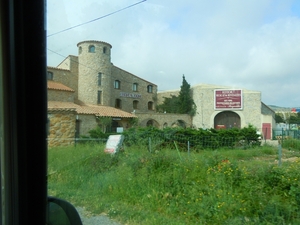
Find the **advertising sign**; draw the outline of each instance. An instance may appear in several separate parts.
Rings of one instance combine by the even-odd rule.
[[[215,106],[215,110],[227,110],[232,109],[237,110],[241,110],[243,106],[243,101],[242,90],[234,90],[226,89],[228,90],[222,89],[218,89],[214,91]]]
[[[123,140],[124,140],[124,136],[122,135],[110,135],[106,144],[106,146],[104,152],[112,154],[114,154],[118,152],[122,146]]]

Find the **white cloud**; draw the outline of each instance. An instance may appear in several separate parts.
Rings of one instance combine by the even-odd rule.
[[[76,44],[81,41],[90,39],[106,41],[112,44],[112,62],[117,66],[158,85],[159,90],[175,89],[180,87],[184,73],[188,82],[192,85],[200,83],[208,83],[232,86],[262,91],[262,100],[267,104],[273,104],[285,106],[300,106],[299,98],[296,96],[297,86],[300,82],[299,72],[300,46],[300,20],[296,10],[291,7],[299,3],[295,0],[280,1],[272,0],[252,0],[238,1],[228,0],[198,1],[190,0],[177,2],[169,0],[162,1],[156,0],[149,0],[110,16],[94,22],[48,38],[48,48],[66,56],[70,54],[77,54]],[[54,32],[107,14],[138,2],[129,0],[103,1],[87,0],[83,2],[78,0],[64,0],[65,7],[53,0],[48,0],[49,12],[48,24],[49,31]],[[59,63],[64,58],[48,51],[48,63],[53,66]]]

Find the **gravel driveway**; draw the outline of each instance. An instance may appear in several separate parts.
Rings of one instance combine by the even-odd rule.
[[[84,210],[84,208],[78,207],[76,208],[81,218],[82,222],[83,225],[122,225],[118,223],[114,221],[113,221],[107,216],[103,215],[99,215],[95,216],[91,215],[91,214]]]

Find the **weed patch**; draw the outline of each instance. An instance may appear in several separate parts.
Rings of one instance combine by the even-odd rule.
[[[99,214],[103,212],[125,224],[190,224],[299,224],[300,218],[300,160],[286,161],[280,166],[265,159],[270,159],[274,162],[277,152],[277,148],[267,147],[255,148],[247,150],[204,150],[197,152],[180,152],[180,156],[175,149],[164,149],[151,153],[137,146],[128,147],[125,151],[113,156],[103,153],[104,146],[93,146],[80,149],[65,148],[49,150],[49,170],[50,174],[48,179],[50,195],[54,195],[68,200],[78,206],[84,207],[95,214]]]

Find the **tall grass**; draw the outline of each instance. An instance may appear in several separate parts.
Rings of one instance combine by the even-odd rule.
[[[202,151],[198,153],[177,152],[176,149],[165,149],[151,153],[144,149],[132,146],[124,152],[114,156],[103,153],[104,146],[94,146],[81,146],[74,148],[58,148],[49,150],[49,194],[69,200],[75,205],[84,207],[92,213],[99,214],[104,212],[125,224],[143,224],[147,225],[164,224],[176,225],[183,224],[300,224],[300,161],[286,162],[279,167],[275,161],[277,157],[277,149],[265,147],[248,150],[234,150]]]

